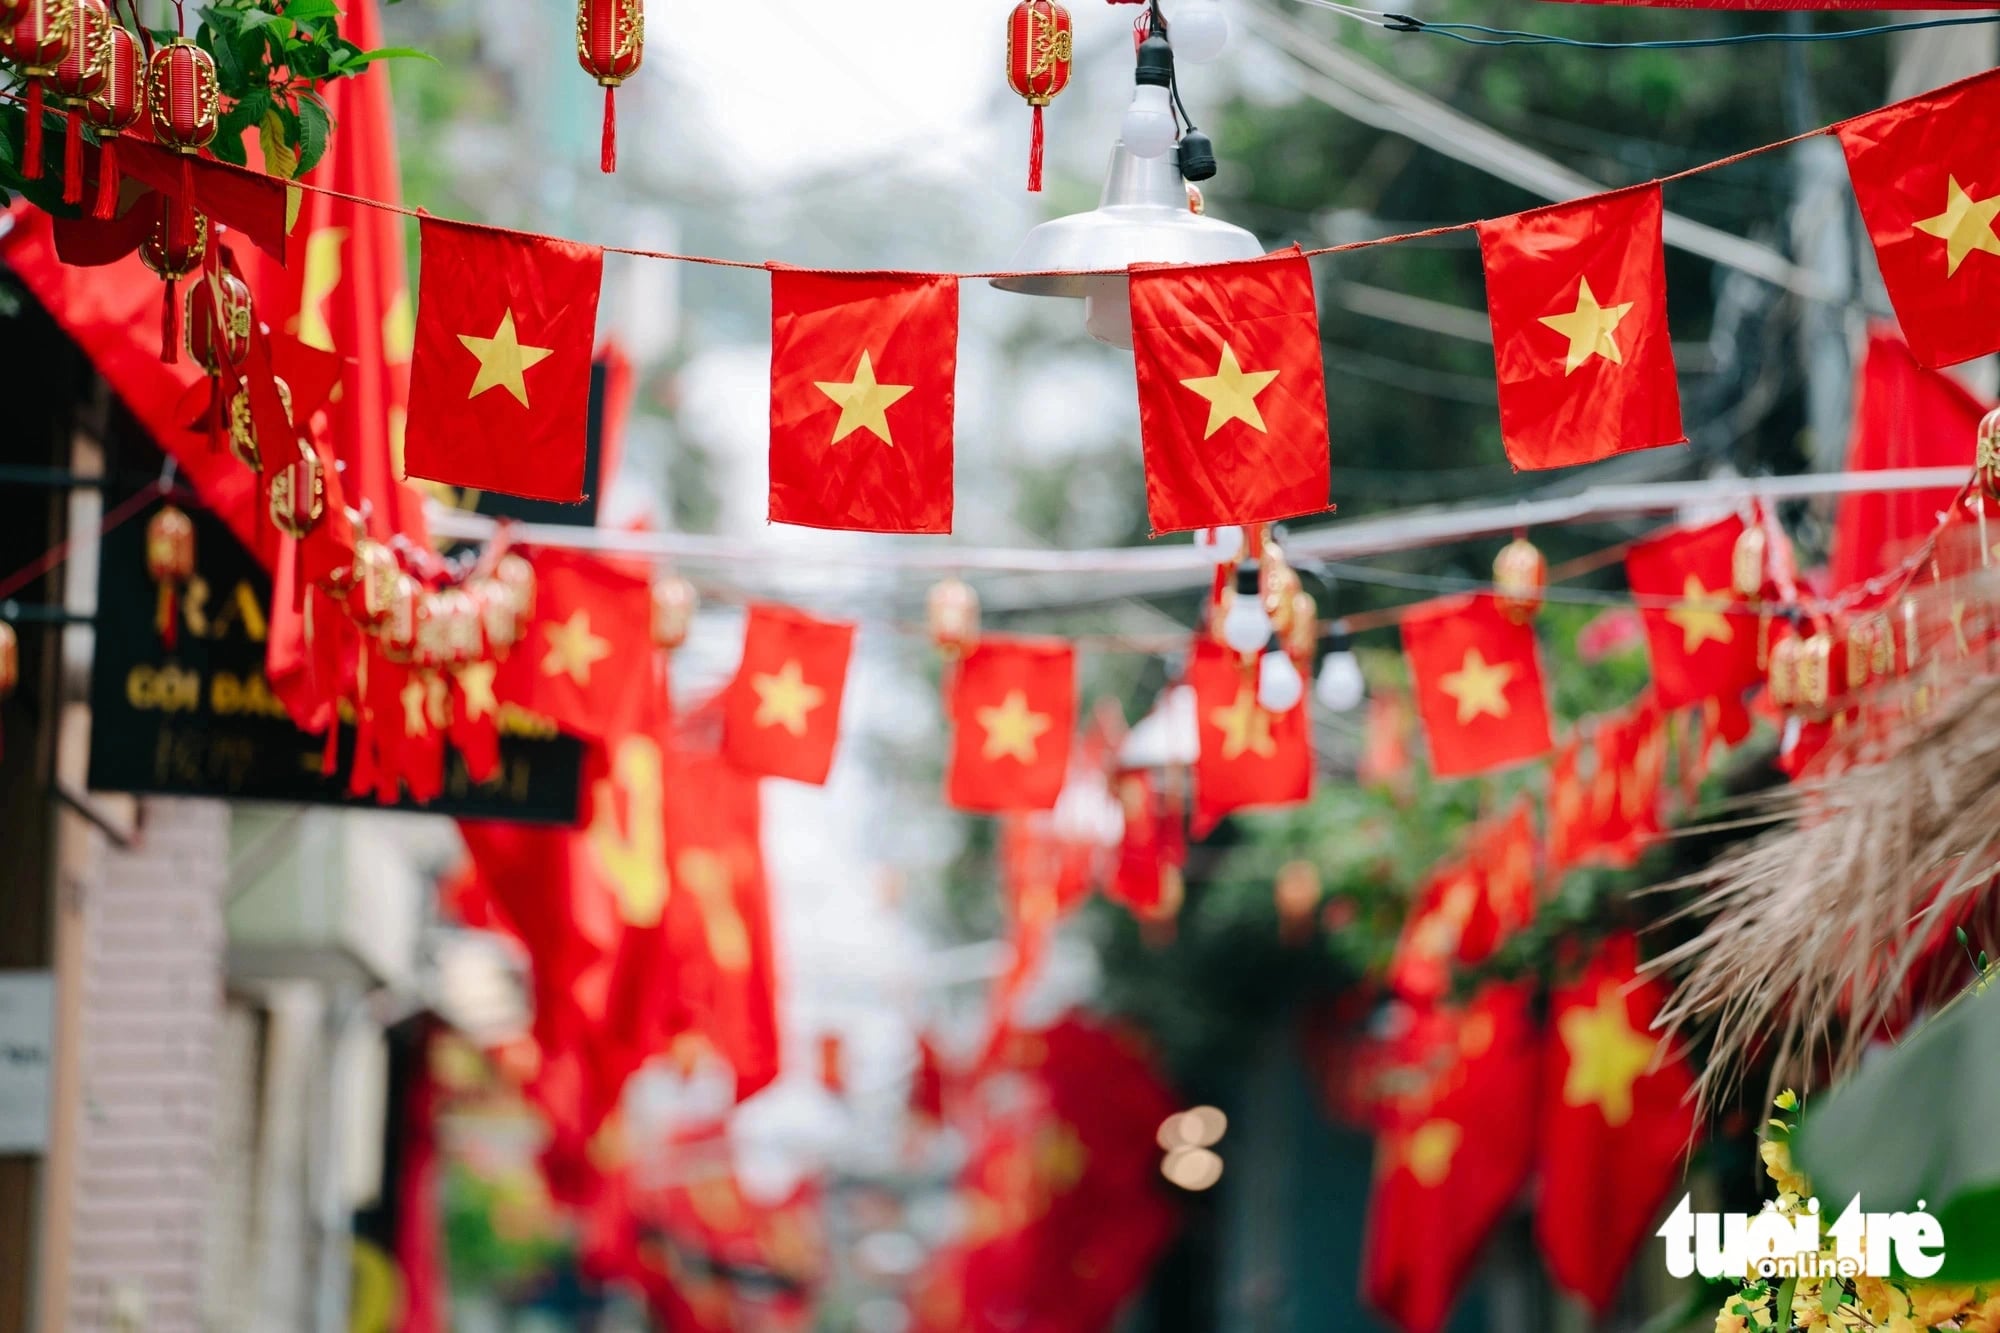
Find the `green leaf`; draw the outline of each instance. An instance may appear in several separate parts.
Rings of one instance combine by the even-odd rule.
[[[324,155],[332,125],[324,104],[316,97],[309,96],[301,99],[297,115],[298,139],[298,174],[302,175],[310,171]]]
[[[1791,1315],[1798,1279],[1794,1277],[1785,1280],[1779,1288],[1775,1310],[1774,1327],[1788,1329],[1791,1325]]]
[[[242,10],[241,26],[246,29],[267,27],[279,24],[289,24],[287,17],[272,11],[257,9]]]
[[[367,51],[356,57],[350,64],[349,68],[357,68],[364,64],[379,60],[394,59],[419,59],[435,64],[442,64],[434,55],[421,49],[408,47],[384,47]]]
[[[290,0],[285,9],[286,16],[296,21],[315,20],[326,18],[338,18],[341,12],[335,0]]]

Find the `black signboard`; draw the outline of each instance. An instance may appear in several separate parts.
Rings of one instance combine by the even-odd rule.
[[[501,492],[456,488],[434,483],[425,489],[452,507],[496,518],[535,524],[593,527],[597,525],[602,487],[602,456],[606,419],[608,363],[601,357],[592,363],[586,422],[586,452],[582,503],[570,504],[521,497]]]
[[[109,530],[102,539],[91,703],[93,715],[89,785],[98,790],[375,807],[372,797],[350,798],[345,775],[352,758],[354,728],[342,725],[338,772],[325,772],[323,740],[295,728],[263,676],[271,580],[218,519],[195,509],[197,573],[181,597],[177,649],[169,654],[156,625],[158,591],[146,570],[144,544],[150,510]],[[487,784],[472,783],[458,754],[448,751],[444,793],[426,806],[406,801],[400,807],[463,817],[523,822],[574,824],[580,809],[583,743],[504,710],[499,771]]]

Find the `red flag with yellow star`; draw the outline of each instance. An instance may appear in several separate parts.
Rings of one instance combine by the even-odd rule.
[[[1077,714],[1074,647],[1063,640],[987,635],[958,663],[948,687],[954,739],[946,779],[946,800],[957,809],[989,813],[1052,809],[1066,779]]]
[[[1681,1053],[1665,1051],[1650,1027],[1667,994],[1659,982],[1640,976],[1637,938],[1624,932],[1600,943],[1579,978],[1551,994],[1552,1035],[1543,1078],[1541,1129],[1541,1185],[1535,1231],[1553,1279],[1601,1314],[1610,1306],[1626,1270],[1679,1177],[1696,1128],[1690,1070]]]
[[[1421,1037],[1413,1046],[1414,1061],[1377,1143],[1376,1167],[1364,1249],[1362,1282],[1364,1299],[1406,1333],[1438,1333],[1493,1228],[1515,1202],[1533,1167],[1536,1142],[1534,1114],[1539,1082],[1541,1041],[1532,1016],[1532,998],[1525,987],[1494,985],[1465,1008],[1441,1008],[1418,1015]]]
[[[537,574],[533,610],[522,636],[498,670],[497,698],[554,721],[563,731],[597,740],[627,734],[643,725],[652,695],[657,689],[650,632],[652,612],[651,583],[638,568],[586,552],[536,547],[525,551]]]
[[[723,699],[723,754],[743,772],[791,779],[817,785],[826,782],[838,740],[842,699],[855,628],[852,623],[820,620],[790,608],[761,604],[749,608],[741,664]]]
[[[1435,600],[1405,619],[1401,630],[1436,777],[1466,777],[1538,756],[1552,748],[1548,708],[1534,629],[1503,616],[1492,595],[1480,594]]]
[[[1758,619],[1733,589],[1732,576],[1735,545],[1745,528],[1742,519],[1733,516],[1703,527],[1673,529],[1633,545],[1626,559],[1628,585],[1642,607],[1651,664],[1655,702],[1661,710],[1669,711],[1713,697],[1735,699],[1763,677],[1757,665]]]
[[[1493,332],[1503,440],[1508,457],[1517,469],[1545,469],[1595,461],[1620,453],[1686,441],[1666,317],[1662,195],[1656,183],[1478,223]]]
[[[512,233],[425,217],[421,221],[419,297],[405,453],[408,474],[457,486],[565,503],[583,500],[589,391],[603,251],[577,242]]]
[[[1855,194],[1877,255],[1884,282],[1912,352],[1923,366],[1936,368],[2000,350],[2000,194],[2000,168],[1990,149],[2000,128],[2000,74],[1989,72],[1836,125]]]
[[[1226,815],[1238,809],[1298,804],[1311,796],[1313,765],[1307,710],[1303,703],[1283,713],[1273,713],[1258,704],[1256,668],[1245,669],[1235,652],[1205,636],[1197,640],[1186,678],[1194,693],[1199,744],[1195,768],[1194,832],[1199,837]]]
[[[899,533],[949,533],[953,515],[953,433],[958,324],[958,283],[953,276],[810,272],[774,268],[772,278],[772,352],[769,515],[772,521],[813,527]]]
[[[1505,939],[1533,919],[1535,904],[1535,827],[1529,803],[1523,797],[1505,818],[1482,822],[1469,835],[1461,855],[1435,868],[1418,892],[1391,961],[1387,980],[1398,994],[1413,1001],[1433,1001],[1448,995],[1454,967],[1476,964],[1491,956]]]
[[[1330,458],[1324,371],[1311,269],[1295,247],[1257,260],[1211,265],[1134,266],[1130,280],[1136,369],[1150,522],[1154,533],[1275,520],[1330,510]]]

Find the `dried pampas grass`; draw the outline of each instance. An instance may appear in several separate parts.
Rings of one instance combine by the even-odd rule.
[[[1968,682],[1905,733],[1888,757],[1823,780],[1754,797],[1752,810],[1782,825],[1664,890],[1694,890],[1697,898],[1683,911],[1709,918],[1697,937],[1655,960],[1651,968],[1681,977],[1658,1023],[1681,1037],[1706,1032],[1713,1044],[1698,1086],[1703,1103],[1713,1105],[1733,1095],[1751,1063],[1772,1064],[1771,1089],[1829,1082],[1852,1069],[1872,1039],[1933,998],[1911,989],[1957,989],[1973,979],[1971,966],[1918,968],[1940,945],[1956,951],[1947,926],[1973,911],[1975,945],[2000,955],[1999,917],[1989,893],[2000,852],[2000,677]]]

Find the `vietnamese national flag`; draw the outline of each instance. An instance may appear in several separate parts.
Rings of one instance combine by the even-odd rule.
[[[1625,452],[1686,441],[1666,317],[1662,197],[1657,183],[1477,223],[1493,331],[1503,442],[1516,469],[1545,469],[1591,462]]]
[[[1448,995],[1453,967],[1483,962],[1513,933],[1528,924],[1535,912],[1535,833],[1531,810],[1524,798],[1504,819],[1484,821],[1468,837],[1462,855],[1436,868],[1419,889],[1390,964],[1388,980],[1397,994],[1414,1001],[1435,1001]]]
[[[1536,639],[1532,624],[1517,624],[1502,614],[1491,594],[1439,598],[1403,620],[1402,634],[1436,777],[1464,777],[1539,756],[1552,748],[1550,722]]]
[[[1651,1026],[1667,995],[1659,981],[1640,976],[1637,938],[1621,932],[1600,944],[1579,978],[1554,990],[1550,1000],[1552,1036],[1543,1081],[1541,1127],[1541,1182],[1535,1232],[1555,1282],[1603,1314],[1611,1304],[1629,1264],[1652,1229],[1659,1210],[1679,1177],[1696,1128],[1690,1070],[1682,1054],[1665,1052]]]
[[[2000,133],[2000,75],[1990,72],[1840,123],[1835,128],[1846,156],[1853,188],[1903,333],[1919,363],[1932,369],[2000,350],[2000,167],[1991,149]]]
[[[1732,701],[1763,677],[1757,665],[1758,618],[1732,589],[1734,551],[1745,524],[1733,516],[1703,527],[1673,529],[1633,545],[1627,557],[1628,586],[1641,603],[1652,669],[1654,701],[1661,710],[1670,711],[1714,697]]]
[[[985,635],[957,665],[947,687],[954,735],[946,781],[946,800],[957,809],[990,813],[1052,809],[1066,779],[1077,714],[1074,646],[1063,640]]]
[[[1130,279],[1136,369],[1150,522],[1154,533],[1277,520],[1331,509],[1326,389],[1312,276],[1308,262],[1296,248],[1255,260],[1209,265],[1133,266]]]
[[[1587,823],[1588,797],[1581,771],[1583,747],[1580,739],[1573,735],[1557,749],[1549,765],[1546,801],[1547,852],[1549,873],[1556,878],[1581,863],[1593,844]]]
[[[820,620],[789,608],[758,603],[748,610],[741,664],[723,699],[722,753],[744,773],[780,777],[817,785],[825,783],[838,741],[843,693],[855,630],[853,623]]]
[[[814,527],[900,533],[950,533],[953,524],[954,414],[958,327],[958,282],[955,276],[812,272],[774,267],[772,275],[772,347],[769,516],[772,521]]]
[[[1172,786],[1157,787],[1144,771],[1120,773],[1113,784],[1124,820],[1115,868],[1105,887],[1106,896],[1121,903],[1143,920],[1170,918],[1179,910],[1183,894],[1181,869],[1186,857],[1185,834],[1179,797]]]
[[[547,548],[526,549],[536,574],[533,610],[519,641],[499,668],[498,698],[555,721],[565,731],[594,740],[618,736],[641,728],[657,688],[650,631],[652,611],[651,584],[635,567],[586,552]]]
[[[570,241],[505,232],[426,217],[421,220],[421,269],[405,460],[408,474],[453,485],[566,503],[583,501],[589,392],[603,251]]]
[[[1379,1138],[1364,1252],[1362,1282],[1364,1299],[1406,1333],[1438,1333],[1492,1230],[1517,1199],[1533,1168],[1536,1145],[1534,1113],[1540,1081],[1540,1036],[1532,1017],[1532,999],[1524,987],[1495,985],[1463,1009],[1437,1010],[1428,1024],[1419,1063],[1441,1069],[1420,1093],[1399,1099],[1391,1124]]]
[[[499,768],[498,700],[495,688],[499,665],[492,660],[480,660],[453,668],[449,673],[451,708],[449,737],[465,764],[467,773],[473,782],[482,784],[492,779]]]
[[[1229,813],[1243,808],[1301,804],[1311,796],[1313,767],[1307,707],[1302,703],[1283,713],[1271,713],[1258,702],[1255,664],[1246,669],[1234,651],[1204,635],[1197,639],[1186,679],[1194,694],[1199,747],[1195,766],[1195,833],[1202,834]]]

